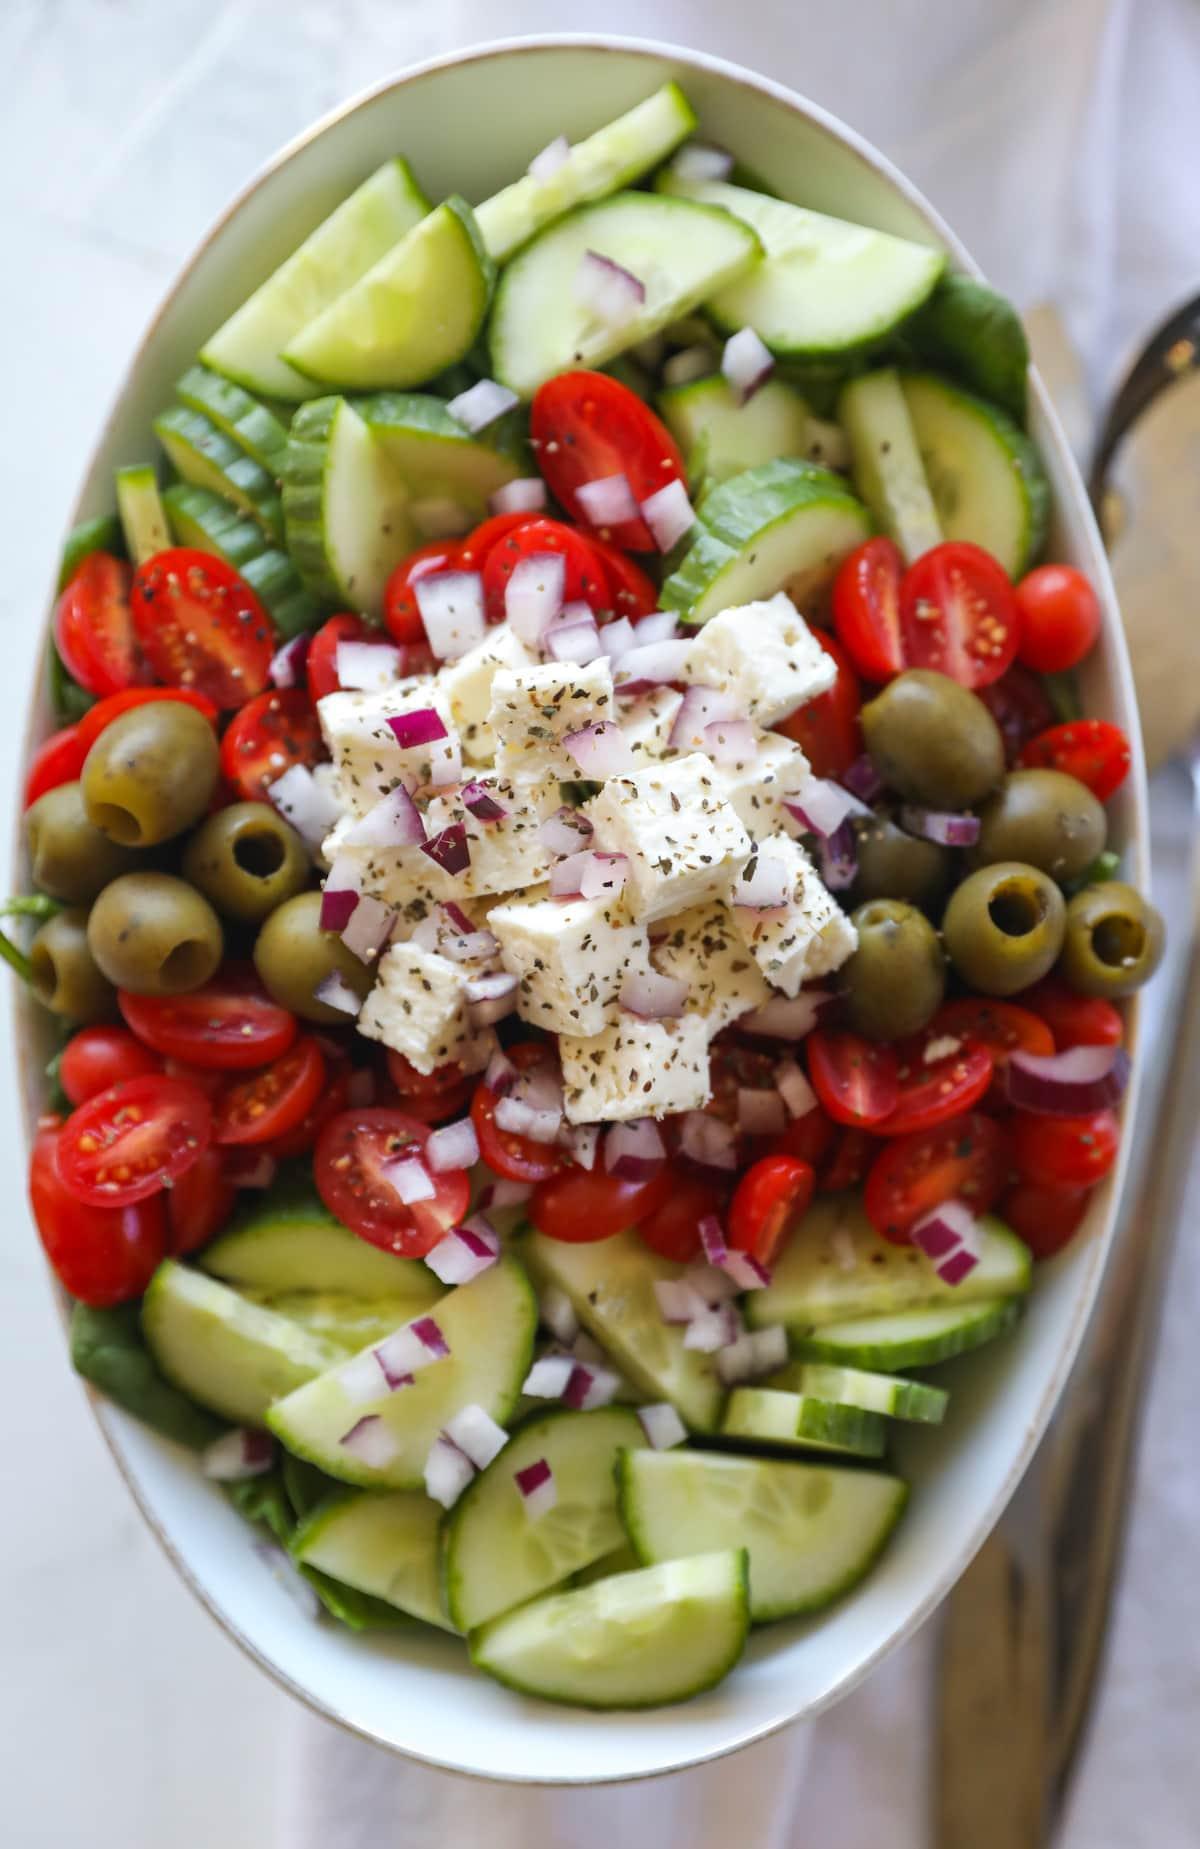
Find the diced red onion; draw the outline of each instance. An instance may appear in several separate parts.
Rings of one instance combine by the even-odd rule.
[[[786,1363],[788,1356],[787,1334],[783,1326],[773,1325],[761,1330],[746,1333],[717,1353],[716,1366],[719,1377],[728,1386],[760,1378]]]
[[[599,1146],[600,1126],[596,1124],[564,1125],[566,1146],[577,1165],[590,1172],[594,1168]]]
[[[533,1184],[499,1177],[484,1186],[479,1197],[479,1208],[486,1210],[493,1209],[498,1211],[521,1205],[528,1201],[533,1191]]]
[[[390,717],[387,722],[395,736],[397,744],[403,749],[409,749],[447,737],[447,730],[439,713],[432,707],[425,707]]]
[[[816,844],[816,858],[823,882],[830,892],[845,890],[854,884],[858,871],[856,838],[851,824],[848,819],[827,839],[818,837]]]
[[[495,798],[481,781],[472,779],[463,786],[460,795],[463,806],[478,820],[486,824],[500,822],[507,817],[508,811]]]
[[[470,867],[470,848],[464,824],[452,823],[432,838],[421,841],[421,850],[446,873],[451,876],[463,874]]]
[[[690,987],[687,981],[663,975],[651,969],[627,972],[623,980],[618,999],[622,1009],[644,1019],[676,1019],[684,1012]]]
[[[682,1280],[705,1306],[711,1307],[727,1301],[739,1294],[739,1285],[724,1269],[707,1263],[700,1263],[687,1267]]]
[[[716,362],[711,348],[697,344],[678,351],[665,361],[662,368],[662,380],[665,387],[672,388],[679,387],[711,374],[716,370]]]
[[[640,503],[640,511],[650,529],[660,552],[666,553],[690,531],[695,521],[695,515],[683,480],[675,479]]]
[[[656,1450],[666,1450],[684,1442],[687,1436],[687,1430],[674,1406],[667,1402],[656,1402],[636,1408],[637,1416],[649,1445]]]
[[[389,1159],[380,1165],[380,1175],[393,1190],[405,1205],[433,1198],[436,1193],[436,1187],[422,1159],[414,1154]]]
[[[1041,1114],[1073,1116],[1086,1114],[1118,1103],[1128,1082],[1130,1064],[1127,1052],[1116,1046],[1079,1045],[1056,1054],[1040,1056],[1021,1051],[1010,1053],[1005,1076],[1007,1097],[1015,1106]]]
[[[260,1430],[239,1427],[224,1433],[205,1448],[200,1458],[202,1473],[214,1481],[237,1481],[260,1475],[271,1469],[275,1454],[274,1442],[269,1434]]]
[[[416,579],[413,586],[420,616],[432,652],[439,660],[456,660],[485,638],[486,626],[481,575],[477,572],[442,570],[428,573]]]
[[[593,823],[582,812],[564,804],[551,816],[538,827],[538,840],[553,853],[568,856],[586,850],[585,845],[594,832]]]
[[[604,1147],[604,1165],[607,1172],[620,1179],[640,1182],[648,1180],[660,1170],[666,1158],[666,1150],[658,1126],[648,1117],[611,1125],[606,1133]]]
[[[333,971],[319,981],[313,989],[313,999],[326,1006],[331,1007],[353,1018],[358,1017],[364,1001],[337,971]]]
[[[411,1334],[433,1360],[447,1358],[451,1352],[440,1326],[432,1316],[425,1315],[414,1320],[408,1327]]]
[[[303,633],[293,637],[280,648],[271,660],[268,671],[268,677],[271,685],[282,690],[304,685],[307,657],[311,639],[310,635]]]
[[[552,896],[565,899],[581,897],[581,882],[584,868],[591,860],[591,851],[586,849],[569,855],[551,866],[548,877],[549,888]]]
[[[318,848],[340,818],[341,810],[335,798],[314,776],[308,766],[298,763],[292,765],[266,789],[267,797],[309,846]]]
[[[882,794],[885,787],[884,781],[870,755],[865,753],[856,758],[842,775],[841,781],[845,788],[868,804],[873,802]]]
[[[375,1102],[376,1092],[375,1073],[368,1068],[359,1068],[352,1073],[349,1080],[347,1092],[347,1103],[352,1108],[367,1108]]]
[[[726,691],[702,685],[693,685],[686,689],[669,737],[669,745],[672,750],[688,752],[703,749],[706,729],[711,723],[743,717],[734,697]]]
[[[690,142],[678,151],[671,163],[671,171],[682,179],[691,181],[725,180],[731,172],[734,164],[733,155],[718,146],[696,142]]]
[[[977,1265],[979,1261],[975,1254],[962,1247],[936,1263],[934,1269],[941,1280],[948,1285],[956,1285],[962,1282]]]
[[[423,1150],[424,1159],[429,1169],[435,1174],[472,1167],[480,1158],[479,1143],[473,1120],[469,1116],[432,1130]]]
[[[425,1255],[425,1263],[443,1283],[452,1286],[468,1283],[496,1262],[500,1249],[499,1238],[480,1216],[474,1216],[472,1221],[450,1231]]]
[[[384,1469],[395,1459],[399,1448],[397,1441],[379,1414],[367,1414],[360,1418],[340,1439],[339,1443],[361,1462],[372,1469]]]
[[[794,877],[789,865],[770,853],[765,845],[756,850],[732,887],[731,902],[735,907],[757,910],[773,910],[786,905],[793,895]]]
[[[277,1159],[264,1150],[248,1145],[238,1148],[230,1145],[222,1151],[222,1165],[226,1179],[236,1187],[256,1190],[269,1188],[275,1180],[278,1169]]]
[[[434,1317],[424,1316],[398,1329],[380,1343],[356,1356],[337,1372],[339,1383],[349,1398],[369,1401],[412,1384],[414,1373],[450,1355],[450,1349]]]
[[[827,839],[835,834],[852,811],[853,805],[850,793],[838,784],[823,778],[812,776],[806,780],[802,788],[787,799],[784,806],[802,827],[819,836]]]
[[[526,1516],[531,1520],[541,1519],[557,1505],[557,1489],[551,1468],[546,1459],[542,1458],[514,1473],[514,1481],[522,1499]]]
[[[362,891],[362,871],[359,859],[350,853],[338,853],[332,862],[325,880],[326,891],[351,891],[357,894]]]
[[[719,1267],[728,1274],[741,1291],[746,1291],[767,1288],[771,1281],[771,1272],[750,1254],[735,1250],[728,1250]]]
[[[817,1106],[817,1099],[808,1078],[797,1062],[786,1058],[778,1064],[775,1071],[776,1088],[791,1118],[802,1118]]]
[[[561,553],[530,553],[520,559],[511,572],[505,590],[505,610],[510,626],[519,639],[532,647],[536,647],[549,623],[562,607],[565,587],[565,559]]]
[[[472,1023],[477,1027],[491,1026],[515,1012],[517,1004],[518,977],[505,971],[485,973],[469,978],[465,986],[469,1012]]]
[[[946,847],[971,847],[978,841],[981,827],[980,818],[974,815],[934,810],[913,805],[903,805],[900,811],[900,822],[903,829],[909,833]]]
[[[573,1410],[587,1411],[611,1403],[620,1389],[620,1376],[599,1364],[578,1362],[563,1397],[564,1404]]]
[[[747,403],[763,383],[770,377],[775,365],[774,357],[756,331],[751,326],[745,326],[726,341],[721,359],[721,370],[726,380],[743,405]]]
[[[574,488],[575,498],[591,526],[599,528],[615,526],[638,518],[638,506],[625,473],[618,474],[585,482]]]
[[[457,930],[440,931],[437,947],[442,955],[455,962],[464,963],[489,959],[497,954],[499,948],[497,940],[490,931],[470,929],[464,933]]]
[[[570,152],[570,145],[565,134],[560,134],[544,147],[529,163],[527,171],[531,176],[540,181],[546,181],[559,171],[569,158]]]
[[[570,661],[583,665],[602,656],[604,652],[601,646],[599,629],[590,614],[584,619],[567,621],[565,610],[563,616],[552,621],[543,635],[543,645],[550,657],[557,661]]]
[[[739,1128],[750,1135],[775,1135],[783,1132],[787,1124],[787,1113],[784,1101],[778,1090],[740,1087],[737,1091],[737,1111]]]
[[[547,1355],[535,1362],[522,1386],[522,1392],[531,1397],[547,1399],[561,1399],[565,1393],[577,1365],[573,1357],[566,1355]]]
[[[646,293],[644,283],[629,271],[602,254],[589,249],[581,257],[572,282],[572,291],[575,301],[590,312],[596,319],[614,328],[624,326],[635,317],[645,300]]]
[[[602,651],[611,661],[616,662],[634,645],[634,628],[627,617],[620,617],[602,627],[600,633]]]
[[[489,378],[483,378],[445,403],[447,412],[468,431],[473,434],[483,429],[514,408],[519,402],[518,396],[510,389]]]
[[[340,933],[347,925],[359,901],[359,892],[348,889],[334,890],[327,881],[322,893],[319,917],[320,929]]]
[[[360,899],[348,923],[341,934],[341,941],[360,961],[369,964],[378,960],[393,934],[397,921],[396,914],[377,899],[364,895]]]
[[[512,1095],[499,1097],[495,1108],[494,1120],[498,1128],[543,1143],[551,1143],[556,1140],[562,1119],[560,1111],[537,1108]]]
[[[982,1254],[981,1232],[978,1221],[963,1201],[952,1199],[942,1203],[916,1223],[911,1232],[912,1243],[928,1257],[937,1275],[947,1284],[956,1285],[977,1265]]]
[[[710,1264],[723,1268],[728,1249],[723,1229],[719,1220],[715,1214],[706,1214],[700,1218],[697,1229],[705,1256]]]
[[[519,1070],[502,1049],[497,1049],[486,1066],[484,1084],[498,1097],[503,1096],[512,1091],[520,1076]]]
[[[562,742],[566,750],[585,777],[599,781],[621,774],[633,767],[635,760],[631,745],[619,726],[614,721],[600,721],[563,734]]]
[[[702,1166],[730,1172],[738,1166],[737,1135],[733,1127],[714,1115],[701,1110],[693,1110],[684,1114],[679,1120],[680,1149],[690,1160]]]
[[[561,1343],[571,1343],[579,1334],[579,1321],[571,1301],[558,1286],[548,1286],[539,1296],[539,1319]]]
[[[678,620],[675,612],[659,610],[651,612],[637,621],[633,627],[634,645],[639,647],[651,643],[657,643],[675,639],[678,634]]]
[[[614,897],[623,890],[628,878],[629,864],[626,856],[597,850],[588,855],[580,874],[580,892],[584,898]]]
[[[442,927],[435,913],[430,913],[420,921],[412,931],[407,941],[411,947],[430,953],[440,952],[442,937]]]
[[[774,996],[758,1008],[740,1017],[738,1025],[743,1032],[768,1038],[795,1041],[802,1039],[816,1026],[821,1012],[833,1004],[835,997],[826,991],[808,990],[793,998]]]
[[[693,644],[688,638],[667,637],[660,640],[640,641],[622,654],[617,663],[614,674],[615,689],[624,697],[630,697],[682,678]]]
[[[715,1353],[736,1341],[742,1332],[740,1318],[732,1302],[706,1308],[689,1322],[683,1338],[683,1348],[704,1353]]]
[[[661,1278],[653,1280],[653,1288],[661,1321],[670,1326],[685,1326],[705,1312],[710,1306],[707,1302],[686,1279]]]
[[[425,839],[424,823],[408,790],[401,783],[371,806],[366,816],[353,824],[344,837],[346,846],[403,847],[422,844]]]
[[[379,691],[395,683],[400,674],[401,660],[399,649],[392,644],[343,639],[337,643],[335,658],[337,679],[342,689],[353,691]]]
[[[545,509],[547,498],[545,485],[540,477],[521,477],[504,484],[491,494],[488,504],[491,514],[520,513],[535,513]]]
[[[746,718],[713,722],[704,728],[702,748],[719,764],[747,763],[753,760],[757,749],[757,737],[753,724]]]
[[[482,1407],[474,1403],[469,1403],[457,1411],[448,1421],[443,1433],[471,1462],[478,1470],[486,1469],[508,1442],[508,1434]]]
[[[476,1474],[475,1466],[453,1441],[440,1433],[426,1457],[423,1476],[426,1491],[430,1498],[446,1508],[453,1506]]]

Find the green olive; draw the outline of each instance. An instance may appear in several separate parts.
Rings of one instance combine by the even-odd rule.
[[[905,900],[926,910],[937,907],[949,885],[953,861],[951,851],[930,841],[908,834],[886,815],[877,815],[869,821],[864,819],[857,826],[857,871],[855,894],[858,899],[893,898]]]
[[[1164,949],[1164,927],[1158,910],[1132,887],[1123,882],[1109,881],[1086,887],[1069,902],[1066,911],[1066,929],[1060,969],[1070,987],[1085,995],[1111,998],[1125,996],[1143,985],[1158,967]]]
[[[1055,963],[1063,942],[1067,906],[1057,885],[1043,870],[1024,863],[1012,861],[993,864],[970,874],[952,895],[945,912],[942,925],[946,948],[960,976],[972,988],[987,995],[1004,996],[1014,994],[1040,980]]]
[[[917,1032],[929,1022],[943,999],[945,984],[944,958],[936,932],[925,915],[914,907],[896,899],[875,899],[859,907],[851,916],[858,933],[858,947],[840,972],[852,1026],[860,1033],[875,1040],[894,1040]]]
[[[247,802],[230,805],[210,816],[190,839],[183,857],[183,874],[210,899],[219,912],[240,922],[257,923],[308,884],[312,871],[312,861],[299,834],[268,804]]]
[[[218,777],[219,756],[215,730],[198,710],[181,702],[151,701],[130,709],[105,727],[88,753],[82,776],[84,800],[90,820],[112,840],[128,847],[146,848],[174,837],[196,823],[208,809]]]
[[[47,791],[29,808],[24,822],[34,885],[52,897],[74,904],[88,903],[110,881],[136,863],[136,854],[112,841],[91,823],[85,809],[81,783],[71,782]]]
[[[1103,806],[1082,782],[1054,769],[1022,769],[1011,772],[980,811],[980,838],[971,853],[972,865],[984,865],[1004,860],[1016,860],[1041,868],[1061,884],[1081,876],[1106,845],[1106,820]]]
[[[992,714],[977,696],[948,677],[930,670],[908,670],[895,677],[862,711],[863,734],[870,756],[888,787],[907,800],[941,810],[956,810],[976,805],[999,784],[1004,768],[1003,741]]]
[[[220,964],[224,949],[221,923],[207,900],[184,880],[159,872],[138,872],[125,875],[108,885],[93,904],[88,925],[88,940],[97,964],[115,985],[140,995],[171,995],[193,990],[208,981]]]
[[[257,971],[269,993],[282,1006],[310,1022],[347,1025],[347,1014],[313,998],[315,989],[323,979],[336,972],[361,998],[367,995],[374,973],[343,944],[338,934],[320,929],[321,893],[312,890],[293,897],[273,911],[260,930],[253,953]]]
[[[88,914],[80,907],[61,912],[41,926],[31,943],[29,957],[33,989],[41,1002],[54,1012],[83,1024],[112,1018],[117,1014],[115,990],[96,965],[88,944]]]

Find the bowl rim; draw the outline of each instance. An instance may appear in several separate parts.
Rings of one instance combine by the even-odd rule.
[[[1022,1445],[997,1491],[980,1512],[967,1542],[947,1563],[924,1598],[875,1647],[802,1711],[732,1733],[721,1746],[640,1771],[564,1779],[477,1770],[407,1746],[330,1705],[287,1673],[227,1613],[161,1525],[119,1440],[120,1412],[87,1382],[81,1382],[100,1433],[141,1516],[184,1584],[246,1656],[278,1686],[318,1717],[360,1740],[452,1776],[476,1781],[555,1789],[641,1782],[716,1762],[824,1712],[842,1700],[929,1619],[991,1533],[1032,1460],[1073,1366],[1108,1261],[1134,1135],[1140,1129],[1141,1058],[1137,1039],[1138,999],[1128,1002],[1135,1058],[1125,1104],[1120,1154],[1110,1187],[1103,1226],[1093,1235],[1089,1272],[1078,1288],[1074,1312]],[[327,132],[377,99],[439,71],[493,61],[509,55],[567,50],[633,56],[700,70],[810,121],[903,199],[945,249],[957,270],[982,280],[982,269],[917,186],[859,132],[801,93],[728,58],[661,40],[617,33],[566,32],[514,35],[484,40],[404,66],[333,106],[263,161],[209,224],[176,270],[133,347],[88,453],[61,538],[77,523],[90,476],[143,363],[145,350],[200,260],[265,181]],[[1076,461],[1046,388],[1031,363],[1028,383],[1039,421],[1064,462],[1073,513],[1080,522],[1105,611],[1104,633],[1114,648],[1108,670],[1126,711],[1135,771],[1127,786],[1128,827],[1126,846],[1134,878],[1144,886],[1148,869],[1148,801],[1143,744],[1129,658],[1105,551]],[[27,766],[41,730],[32,704],[24,725],[21,764]],[[65,1328],[70,1304],[46,1263],[46,1276]],[[20,869],[22,848],[19,812],[10,864]],[[19,1061],[25,1030],[18,1010],[12,1039]],[[53,610],[61,539],[44,608]],[[29,1146],[33,1115],[26,1102],[22,1114]]]

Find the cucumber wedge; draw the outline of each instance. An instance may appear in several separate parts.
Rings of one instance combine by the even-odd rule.
[[[276,481],[205,415],[174,404],[153,421],[153,429],[174,468],[185,482],[217,493],[240,512],[255,520],[269,539],[279,541],[283,535],[282,511]]]
[[[704,306],[716,325],[730,334],[751,325],[776,355],[805,358],[852,354],[884,339],[928,298],[944,269],[945,257],[936,250],[722,181],[687,181],[666,169],[655,184],[664,193],[722,207],[750,225],[761,240],[765,256],[744,278],[712,294]]]
[[[167,1259],[156,1272],[143,1299],[142,1324],[146,1342],[163,1376],[202,1405],[241,1423],[260,1425],[272,1403],[344,1358],[343,1347],[312,1334],[275,1312],[250,1302],[219,1281]]]
[[[942,1388],[881,1373],[817,1363],[791,1362],[761,1383],[768,1388],[816,1396],[821,1399],[860,1408],[899,1420],[923,1423],[942,1423],[950,1395]]]
[[[383,1339],[398,1327],[422,1313],[429,1305],[420,1299],[402,1296],[364,1300],[349,1294],[312,1291],[263,1292],[251,1289],[242,1291],[247,1299],[281,1315],[313,1335],[333,1343],[348,1356]]]
[[[849,437],[853,460],[853,476],[856,489],[884,531],[896,541],[908,564],[943,539],[898,375],[892,368],[867,374],[849,382],[841,394],[837,418]]]
[[[318,394],[319,389],[279,357],[288,342],[366,272],[430,210],[403,158],[387,161],[351,194],[210,338],[199,354],[205,363],[251,391],[294,403]]]
[[[783,1323],[793,1337],[805,1336],[816,1326],[872,1315],[884,1315],[917,1307],[953,1307],[1028,1291],[1031,1278],[1030,1252],[1010,1230],[992,1216],[984,1217],[982,1259],[958,1286],[944,1285],[916,1247],[888,1244],[876,1233],[856,1195],[820,1197],[804,1216],[775,1264],[771,1285],[746,1297],[745,1314],[752,1327]]]
[[[285,638],[316,628],[323,618],[322,607],[304,587],[288,555],[267,542],[257,524],[245,518],[218,495],[206,489],[176,482],[165,490],[162,498],[175,542],[213,553],[232,565],[253,588],[271,616],[277,630]]]
[[[731,1393],[721,1428],[721,1436],[792,1449],[814,1449],[872,1458],[882,1456],[886,1442],[886,1424],[881,1415],[851,1406],[775,1389],[738,1387]]]
[[[573,1576],[572,1584],[577,1587],[587,1586],[617,1574],[636,1570],[645,1563],[638,1556],[632,1544],[626,1538],[618,1548],[596,1560]]]
[[[993,554],[1014,580],[1022,575],[1039,552],[1045,535],[1049,509],[1049,486],[1034,446],[1004,410],[932,374],[915,374],[903,378],[904,394],[924,468],[945,538],[973,542]]]
[[[455,1626],[465,1632],[557,1585],[620,1545],[624,1535],[618,1514],[614,1472],[618,1454],[646,1443],[635,1412],[625,1408],[608,1407],[585,1412],[557,1409],[537,1415],[520,1427],[490,1465],[469,1485],[450,1512],[446,1522],[445,1573],[446,1607]],[[536,1519],[529,1518],[515,1480],[516,1473],[539,1460],[549,1463],[557,1493],[557,1505]]]
[[[906,340],[925,363],[949,372],[969,389],[998,404],[1023,426],[1027,409],[1028,343],[1021,320],[1010,302],[984,283],[962,274],[944,274],[926,303],[904,330]]]
[[[521,1267],[510,1258],[501,1260],[469,1284],[453,1289],[439,1304],[436,1317],[450,1350],[449,1356],[418,1372],[410,1385],[365,1403],[346,1394],[340,1378],[345,1357],[339,1356],[329,1370],[272,1407],[267,1423],[288,1449],[338,1479],[366,1487],[420,1489],[428,1451],[449,1419],[466,1404],[477,1404],[502,1426],[509,1421],[531,1358],[537,1315],[533,1292]],[[340,1441],[361,1418],[378,1414],[395,1444],[394,1454],[386,1465],[372,1466],[350,1452]]]
[[[686,1700],[719,1683],[742,1655],[750,1622],[746,1550],[740,1548],[673,1561],[605,1579],[587,1587],[544,1597],[490,1622],[468,1639],[475,1665],[517,1692],[593,1709],[648,1708]]]
[[[443,1605],[440,1581],[440,1533],[442,1509],[423,1494],[408,1491],[351,1493],[322,1503],[301,1523],[291,1542],[291,1554],[298,1564],[315,1569],[441,1629],[453,1630]]]
[[[495,267],[485,251],[469,206],[452,196],[417,224],[368,271],[293,338],[283,355],[290,365],[326,387],[368,390],[419,385],[464,357],[473,346],[482,327],[495,277]]]
[[[1019,1297],[967,1302],[959,1306],[918,1307],[888,1315],[865,1316],[840,1322],[824,1324],[807,1335],[792,1340],[800,1356],[847,1366],[884,1370],[931,1366],[980,1346],[1007,1332],[1018,1321],[1021,1305]]]
[[[655,1280],[681,1278],[684,1268],[656,1255],[632,1234],[624,1233],[593,1243],[568,1244],[531,1231],[522,1241],[520,1251],[539,1285],[555,1285],[569,1297],[584,1327],[600,1342],[631,1381],[653,1399],[668,1399],[693,1431],[715,1430],[724,1396],[712,1357],[683,1347],[683,1329],[663,1323],[653,1288]]]
[[[901,1479],[879,1472],[809,1463],[718,1455],[699,1451],[646,1451],[623,1453],[618,1467],[619,1509],[639,1559],[647,1565],[730,1546],[745,1546],[749,1552],[751,1621],[760,1622],[823,1609],[846,1594],[874,1565],[905,1507],[909,1489]]]
[[[690,477],[714,485],[745,470],[786,457],[806,458],[810,423],[808,408],[799,393],[786,383],[769,379],[744,405],[723,377],[717,374],[662,391],[657,400],[658,410],[684,451]]]
[[[871,534],[869,514],[840,478],[830,472],[798,461],[780,460],[735,475],[711,491],[700,504],[697,534],[678,569],[666,580],[659,595],[662,607],[677,610],[688,624],[700,624],[726,609],[768,597],[783,588],[802,611],[811,607],[829,585],[843,558]]]
[[[476,207],[476,217],[486,248],[499,264],[548,224],[580,205],[603,197],[628,186],[673,151],[696,127],[696,117],[679,86],[670,82],[635,107],[572,147],[564,163],[551,175],[541,180],[528,173]]]
[[[385,583],[396,563],[416,546],[419,537],[411,517],[409,487],[382,444],[377,443],[357,410],[343,397],[325,397],[300,408],[294,420],[284,464],[283,502],[288,548],[305,585],[314,596],[378,616]]]
[[[531,460],[511,417],[500,420],[481,437],[472,437],[448,412],[442,399],[420,394],[382,393],[358,401],[356,407],[375,440],[411,487],[413,525],[431,537],[440,537],[448,528],[435,533],[427,520],[435,514],[444,521],[456,509],[461,530],[468,530],[486,516],[489,497],[506,482],[530,472]]]
[[[165,1381],[150,1355],[141,1328],[139,1305],[133,1301],[102,1309],[76,1301],[71,1312],[69,1335],[71,1364],[78,1374],[137,1419],[187,1448],[200,1451],[222,1433],[223,1423]]]
[[[338,1293],[364,1300],[405,1300],[412,1305],[406,1316],[414,1316],[445,1294],[445,1288],[422,1262],[402,1259],[357,1237],[331,1215],[308,1183],[287,1177],[242,1210],[225,1231],[203,1249],[198,1261],[205,1270],[239,1287],[270,1293],[310,1291]]]
[[[525,246],[504,270],[495,295],[489,337],[494,376],[526,399],[547,379],[570,367],[599,367],[689,311],[754,261],[760,248],[754,233],[726,212],[713,207],[636,192],[622,192],[568,214]],[[639,279],[646,294],[637,311],[617,325],[601,320],[577,298],[579,267],[588,251],[607,258]]]
[[[287,441],[287,426],[271,409],[238,385],[205,366],[193,364],[175,385],[176,397],[188,408],[205,416],[272,477],[279,477]]]
[[[135,564],[139,564],[170,545],[170,534],[154,468],[147,463],[117,469],[115,479],[117,505],[127,550]]]

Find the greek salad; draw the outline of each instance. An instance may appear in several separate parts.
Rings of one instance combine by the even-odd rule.
[[[1160,957],[1161,922],[1122,873],[1105,807],[1131,766],[1120,728],[1081,709],[1075,674],[1102,627],[1096,592],[1075,568],[1043,560],[1049,488],[1024,424],[1027,348],[1011,307],[929,248],[778,199],[696,131],[692,109],[674,84],[573,147],[561,136],[490,200],[429,202],[403,158],[373,172],[209,338],[155,421],[156,456],[117,470],[114,509],[71,535],[54,615],[49,678],[61,725],[35,752],[24,796],[30,891],[10,902],[2,952],[60,1031],[29,1175],[37,1231],[73,1307],[71,1359],[100,1392],[199,1455],[298,1595],[351,1628],[433,1626],[462,1639],[479,1669],[520,1691],[604,1709],[678,1702],[734,1666],[751,1625],[827,1608],[871,1570],[906,1506],[891,1434],[955,1414],[937,1365],[1012,1329],[1040,1262],[1070,1241],[1116,1155],[1127,1060],[1121,1004]]]

